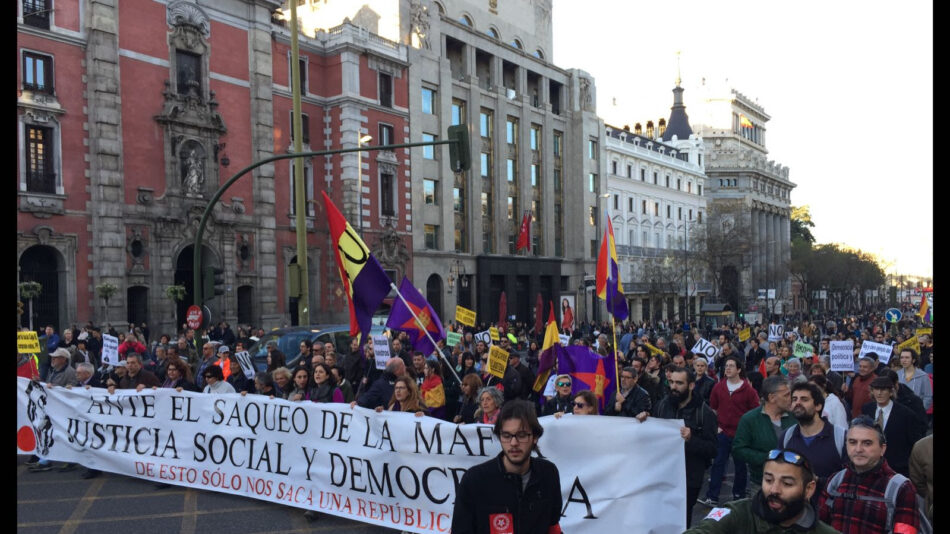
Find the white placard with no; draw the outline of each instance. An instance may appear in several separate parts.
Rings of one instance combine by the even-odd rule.
[[[101,356],[103,362],[113,366],[119,362],[118,345],[118,338],[107,334],[103,334],[102,337],[103,342]]]
[[[784,335],[784,331],[785,327],[781,324],[769,324],[769,334],[768,341],[779,341],[783,339]]]
[[[876,353],[879,357],[879,361],[887,366],[892,355],[893,347],[890,345],[868,341],[863,341],[859,355],[859,358],[865,356],[867,353],[872,352]]]
[[[246,378],[253,379],[255,375],[255,369],[251,361],[250,354],[246,351],[236,352],[235,356],[239,363],[244,373]]]
[[[839,372],[854,372],[853,345],[853,340],[847,340],[845,341],[831,341],[829,345],[830,349],[831,370]]]
[[[478,341],[482,341],[488,346],[492,345],[491,335],[489,330],[484,331],[473,334],[473,340],[477,343]]]
[[[385,369],[386,365],[391,358],[391,354],[389,342],[389,338],[384,335],[371,335],[374,353],[376,369]]]
[[[699,338],[694,345],[691,350],[694,354],[703,356],[711,363],[714,361],[715,357],[720,351],[720,349],[708,341],[703,338]]]

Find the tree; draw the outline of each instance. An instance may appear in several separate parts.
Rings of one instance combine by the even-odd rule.
[[[21,297],[28,300],[29,326],[30,330],[33,330],[33,314],[32,307],[33,299],[39,296],[42,292],[43,287],[39,282],[31,281],[18,283],[18,287]]]
[[[104,300],[105,306],[104,310],[105,312],[105,322],[108,323],[108,300],[118,291],[118,287],[113,284],[106,282],[102,282],[95,287],[95,290],[98,296]]]
[[[815,241],[810,229],[815,227],[811,218],[809,205],[799,207],[791,206],[790,225],[790,238],[793,243],[798,239],[813,245]]]
[[[734,281],[723,275],[726,269],[732,267],[739,274],[751,265],[752,236],[749,210],[741,200],[726,199],[713,201],[708,207],[706,222],[694,234],[691,248],[712,278],[714,296],[728,300],[733,307],[738,307],[739,290]]]

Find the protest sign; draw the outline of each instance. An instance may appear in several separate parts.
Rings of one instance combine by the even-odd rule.
[[[839,372],[854,372],[853,340],[847,340],[845,341],[831,341],[829,345],[830,349],[831,370]]]
[[[474,327],[475,323],[476,313],[472,310],[457,305],[455,318],[458,323],[472,327]]]
[[[497,327],[493,326],[489,328],[489,332],[491,340],[496,342],[500,340],[500,336],[499,331]]]
[[[119,362],[118,345],[118,338],[107,334],[102,334],[102,348],[101,357],[103,362],[113,366]]]
[[[921,336],[926,334],[928,335],[932,335],[933,331],[933,327],[929,327],[925,328],[921,327],[916,329],[916,334],[917,336]]]
[[[376,369],[385,369],[386,365],[391,358],[391,354],[389,342],[389,338],[384,335],[371,335],[373,347]]]
[[[703,338],[699,338],[693,346],[691,350],[694,354],[703,356],[710,362],[714,361],[715,356],[720,352],[720,349],[708,341]]]
[[[662,356],[664,352],[664,351],[656,347],[649,343],[646,343],[645,345],[651,355],[656,354]]]
[[[751,336],[751,328],[747,327],[741,330],[740,330],[738,334],[738,338],[740,342],[744,342],[748,340]]]
[[[473,335],[473,338],[476,342],[481,341],[488,345],[492,345],[492,339],[489,331],[485,331],[479,332]]]
[[[891,357],[893,348],[891,345],[873,342],[867,340],[862,343],[859,358],[865,356],[868,352],[873,352],[877,354],[881,363],[888,364]]]
[[[769,324],[769,334],[768,341],[780,341],[784,336],[784,325],[780,324]]]
[[[454,347],[456,345],[461,341],[462,335],[458,333],[454,332],[446,332],[446,345],[450,347]]]
[[[566,346],[570,345],[570,341],[571,339],[570,335],[563,334],[559,334],[559,338],[560,344]]]
[[[489,352],[488,371],[490,374],[499,378],[503,378],[507,365],[509,353],[497,346],[491,345]]]
[[[253,379],[255,375],[256,371],[251,361],[250,354],[246,351],[236,352],[235,356],[239,363],[244,373],[246,378]]]
[[[381,412],[335,403],[299,403],[253,395],[206,395],[164,388],[143,391],[121,390],[111,395],[101,388],[50,388],[17,378],[17,454],[35,453],[56,462],[79,462],[91,468],[156,482],[237,495],[310,510],[393,529],[421,533],[447,533],[451,526],[456,484],[468,469],[495,458],[501,449],[490,424],[458,425],[402,412]],[[682,421],[649,418],[642,423],[621,417],[541,417],[544,433],[538,443],[547,458],[559,467],[563,504],[560,525],[565,532],[587,534],[620,531],[678,534],[686,528],[684,442],[679,432]],[[634,477],[622,468],[627,447],[638,451],[638,460],[649,466]],[[608,436],[613,439],[589,439],[579,448],[577,436]]]
[[[811,344],[805,343],[799,341],[795,341],[794,346],[794,356],[798,358],[806,358],[813,357],[814,352],[814,348]]]
[[[37,332],[33,331],[26,332],[17,332],[17,340],[18,354],[26,354],[39,353],[41,349],[40,348],[39,340]]]

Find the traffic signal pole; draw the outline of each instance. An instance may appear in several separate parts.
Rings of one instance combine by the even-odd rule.
[[[202,254],[203,234],[209,218],[215,206],[223,194],[236,182],[251,171],[261,166],[278,160],[300,158],[300,159],[354,152],[386,150],[391,151],[397,149],[450,144],[450,156],[452,163],[453,171],[470,169],[469,155],[466,150],[458,150],[458,147],[468,147],[467,130],[450,127],[449,139],[435,141],[389,145],[369,146],[313,152],[286,154],[269,157],[245,167],[227,181],[214,193],[203,213],[196,232],[194,242],[193,269],[194,283],[193,288],[194,304],[199,306],[205,303],[202,285]],[[298,233],[305,233],[305,228],[298,225],[296,229]],[[305,292],[300,298],[309,301],[309,295]],[[307,276],[306,272],[301,272],[301,277]]]

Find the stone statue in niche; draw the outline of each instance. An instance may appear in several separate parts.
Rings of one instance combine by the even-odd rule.
[[[591,80],[587,78],[580,78],[580,103],[582,111],[593,111],[593,97],[592,93]]]
[[[183,176],[182,183],[183,189],[186,193],[201,194],[204,185],[203,166],[195,148],[190,148],[184,162],[183,169]]]
[[[413,3],[411,6],[411,20],[412,28],[418,40],[417,47],[429,50],[431,48],[428,37],[429,27],[429,17],[427,8],[419,3]]]

